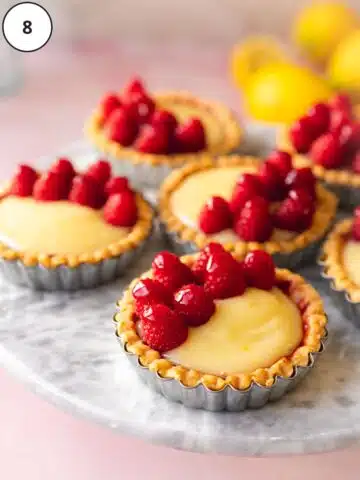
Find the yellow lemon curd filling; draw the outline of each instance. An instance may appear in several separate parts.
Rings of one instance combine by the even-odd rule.
[[[343,260],[344,266],[350,278],[356,285],[360,287],[360,242],[357,242],[350,240],[344,245],[343,254]]]

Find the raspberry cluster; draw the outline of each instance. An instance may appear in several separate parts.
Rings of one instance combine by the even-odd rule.
[[[148,94],[141,79],[135,78],[128,83],[121,97],[114,93],[107,94],[103,99],[100,106],[102,124],[107,138],[126,147],[130,146],[140,152],[158,154],[194,153],[205,149],[206,145],[205,129],[201,120],[195,117],[189,119],[180,125],[172,113],[166,110],[157,109],[154,99]]]
[[[218,196],[211,197],[202,208],[199,218],[199,227],[205,234],[214,234],[227,229],[233,229],[242,240],[249,241],[266,242],[271,236],[274,228],[296,232],[301,232],[310,227],[316,207],[316,180],[310,168],[293,169],[291,155],[282,151],[273,151],[262,165],[257,174],[242,174],[238,179],[229,202]]]
[[[239,262],[218,243],[210,243],[199,254],[191,268],[183,263],[179,258],[170,252],[164,251],[156,255],[152,263],[152,278],[145,278],[138,281],[132,291],[135,302],[135,311],[140,320],[141,334],[144,341],[152,348],[161,352],[167,351],[177,347],[187,339],[189,327],[197,327],[207,322],[215,312],[216,306],[214,300],[227,298],[242,295],[248,286],[270,291],[275,286],[275,267],[271,256],[263,251],[259,250],[248,253],[243,262]]]
[[[47,171],[40,174],[29,165],[19,165],[16,173],[12,179],[8,194],[17,196],[26,197],[32,196],[36,200],[44,202],[66,200],[95,209],[103,209],[103,215],[106,222],[115,226],[130,227],[137,222],[137,207],[135,194],[129,186],[127,178],[123,177],[111,177],[111,165],[104,160],[100,160],[90,166],[86,172],[82,174],[76,172],[70,160],[66,158],[59,158]]]
[[[356,173],[360,173],[360,122],[353,118],[350,101],[345,95],[339,95],[334,97],[327,103],[318,103],[311,108],[308,113],[297,120],[289,129],[289,136],[293,146],[297,152],[308,155],[314,163],[322,166],[327,169],[348,168],[352,169]]]

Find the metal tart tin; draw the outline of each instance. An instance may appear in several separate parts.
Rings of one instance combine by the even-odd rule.
[[[272,255],[274,262],[278,268],[286,268],[290,270],[294,270],[304,266],[315,261],[318,252],[323,239],[326,234],[326,232],[321,238],[301,249],[288,253],[276,253]],[[188,254],[193,253],[199,250],[196,244],[190,241],[185,241],[180,239],[177,233],[167,231],[165,225],[161,223],[161,228],[164,235],[174,251],[178,255]]]
[[[212,411],[221,411],[225,410],[234,412],[238,412],[248,409],[261,408],[269,402],[277,401],[297,385],[313,367],[317,357],[323,352],[327,333],[324,336],[319,352],[313,353],[309,355],[309,364],[304,367],[295,367],[292,377],[287,378],[278,376],[271,387],[265,387],[253,382],[247,390],[240,390],[228,385],[221,390],[217,391],[213,391],[201,384],[194,387],[188,387],[183,385],[179,380],[162,378],[159,374],[151,371],[140,364],[138,356],[127,351],[127,347],[116,333],[117,338],[125,353],[128,359],[135,369],[141,380],[145,383],[152,389],[161,394],[169,400],[183,404],[187,407],[207,410]]]
[[[342,289],[340,290],[336,288],[332,277],[326,273],[325,265],[323,261],[321,255],[318,260],[318,264],[321,269],[321,277],[327,281],[328,286],[330,293],[331,298],[335,305],[339,308],[346,318],[350,319],[354,325],[360,328],[360,302],[353,302],[349,297],[347,291]]]
[[[351,211],[360,204],[360,188],[349,185],[339,185],[339,184],[324,182],[323,180],[322,185],[331,191],[338,197],[339,201],[339,207],[345,210]]]

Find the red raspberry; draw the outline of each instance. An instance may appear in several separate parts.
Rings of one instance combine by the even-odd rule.
[[[356,151],[360,149],[360,122],[352,122],[351,124],[345,125],[341,131],[340,136],[340,142],[344,151],[344,155],[353,155]]]
[[[182,124],[178,125],[175,131],[175,140],[177,151],[187,153],[197,152],[205,149],[206,145],[206,139],[204,126],[200,119],[193,117],[195,118],[191,118]]]
[[[125,87],[123,93],[123,98],[128,99],[134,95],[140,94],[144,94],[145,93],[145,89],[144,85],[142,81],[139,77],[133,77],[128,83]]]
[[[139,151],[144,153],[163,154],[167,154],[169,147],[169,134],[167,130],[163,126],[159,125],[155,127],[151,125],[144,125],[141,130],[139,135],[136,141],[135,140],[134,148]]]
[[[86,172],[86,176],[88,176],[92,178],[101,185],[105,185],[105,184],[109,179],[111,176],[111,167],[110,163],[104,160],[98,160],[98,161],[90,166]]]
[[[339,136],[332,133],[326,133],[318,138],[313,144],[311,148],[310,156],[314,163],[321,165],[325,168],[329,169],[333,169],[339,167],[343,160],[340,141]]]
[[[199,227],[204,233],[211,234],[217,233],[228,228],[232,227],[232,216],[228,202],[221,197],[215,196],[208,199],[206,203],[201,210],[199,217]]]
[[[175,292],[177,289],[186,284],[193,283],[194,279],[193,275],[189,267],[181,262],[177,256],[167,251],[162,251],[156,255],[152,263],[153,274],[155,279],[161,283],[172,292]]]
[[[315,194],[316,190],[316,179],[310,167],[303,167],[305,168],[294,169],[289,172],[285,180],[285,184],[288,190],[304,189],[308,191],[313,195]]]
[[[206,268],[205,281],[204,287],[206,292],[211,295],[213,299],[223,299],[244,294],[244,292],[246,287],[242,265],[235,260],[227,251],[223,253],[217,253],[210,255]]]
[[[289,136],[292,144],[297,152],[302,153],[307,153],[309,150],[314,140],[315,136],[312,130],[311,123],[307,117],[302,117],[294,123],[289,130]]]
[[[288,197],[283,201],[273,216],[275,227],[285,230],[297,232],[301,232],[310,227],[315,207],[313,199],[311,195],[307,190],[291,190]]]
[[[144,342],[151,348],[160,352],[165,352],[173,349],[179,346],[186,341],[188,334],[188,329],[182,317],[170,309],[168,306],[160,304],[154,304],[143,310],[141,317],[141,335]]]
[[[147,306],[151,304],[164,304],[170,307],[172,306],[172,296],[170,292],[159,282],[155,280],[149,278],[145,278],[139,280],[134,287],[132,291],[132,295],[136,301],[136,310],[138,314]]]
[[[153,100],[146,94],[142,93],[138,93],[132,95],[124,104],[124,109],[133,119],[137,125],[141,125],[145,123],[149,122],[155,110],[155,104]]]
[[[13,177],[11,185],[9,190],[9,194],[18,196],[23,197],[31,196],[33,192],[33,188],[36,181],[38,177],[38,173],[31,167],[24,164],[22,164],[17,167],[16,175]]]
[[[360,206],[357,206],[354,210],[354,215],[356,218],[360,217]]]
[[[233,191],[232,197],[230,201],[230,210],[235,213],[241,210],[247,201],[253,197],[261,194],[262,187],[259,181],[257,176],[253,174],[243,174],[239,178]]]
[[[41,175],[37,180],[34,185],[33,190],[33,196],[36,200],[43,201],[56,201],[61,200],[66,198],[67,194],[67,186],[64,181],[64,177],[60,174],[57,174],[52,172],[48,172]]]
[[[151,119],[151,125],[155,127],[158,125],[161,125],[165,127],[169,133],[173,133],[178,124],[176,117],[171,112],[164,110],[158,110],[153,113],[153,115]]]
[[[360,217],[356,216],[353,221],[352,232],[352,239],[356,241],[360,241]]]
[[[126,147],[132,144],[137,134],[137,126],[135,122],[131,116],[123,109],[119,109],[114,111],[106,122],[104,131],[107,138]]]
[[[351,113],[351,103],[349,98],[347,95],[339,94],[331,98],[329,102],[328,101],[330,108],[339,110],[343,110],[345,112]]]
[[[269,204],[263,197],[255,197],[246,203],[236,220],[234,228],[235,231],[240,238],[248,242],[252,241],[261,242],[267,241],[271,236],[273,228],[271,218],[269,211]]]
[[[174,294],[174,309],[184,320],[187,325],[194,327],[199,326],[207,322],[214,313],[215,311],[215,304],[211,296],[205,292],[204,288],[201,286],[193,284],[189,284],[182,287]]]
[[[85,175],[79,175],[74,177],[69,195],[69,200],[72,202],[77,203],[81,205],[87,206],[94,209],[99,209],[102,205],[104,200],[103,193],[101,189],[94,179]]]
[[[355,173],[360,174],[360,150],[354,157],[352,161],[352,169]]]
[[[202,250],[200,252],[197,258],[192,267],[192,271],[198,283],[203,284],[205,280],[205,275],[207,263],[209,259],[210,255],[217,253],[225,253],[225,249],[221,244],[217,243],[211,242]]]
[[[351,119],[350,115],[346,112],[345,111],[336,109],[331,112],[330,127],[330,131],[339,134],[343,128],[351,123]]]
[[[52,165],[49,171],[55,173],[63,175],[70,183],[76,174],[76,172],[71,162],[68,158],[62,157],[58,158],[56,162]]]
[[[284,196],[285,193],[283,180],[275,167],[267,162],[265,162],[261,165],[258,176],[263,188],[264,195],[268,200],[274,201],[281,200]]]
[[[276,169],[277,173],[279,174],[281,178],[285,178],[292,168],[292,159],[291,155],[287,152],[278,150],[274,150],[266,159],[266,163],[269,164]]]
[[[109,196],[116,193],[120,193],[124,191],[130,190],[129,185],[128,179],[125,177],[117,176],[119,177],[114,177],[109,179],[106,184],[105,187],[105,192],[107,196]]]
[[[316,138],[324,133],[328,132],[330,121],[330,109],[328,105],[324,103],[317,103],[308,111],[307,118],[309,119],[309,123],[312,127]]]
[[[243,263],[243,267],[246,281],[249,286],[265,290],[271,290],[275,284],[275,266],[272,257],[267,253],[261,250],[256,250],[248,253],[246,256]]]
[[[103,209],[103,214],[106,222],[112,225],[120,227],[130,227],[134,226],[137,220],[138,216],[137,209],[136,198],[133,192],[127,191],[122,191],[124,192],[114,194],[109,197],[106,202]]]
[[[100,106],[100,114],[103,121],[106,121],[114,111],[121,108],[122,104],[120,99],[116,93],[109,93],[105,95],[101,101]]]

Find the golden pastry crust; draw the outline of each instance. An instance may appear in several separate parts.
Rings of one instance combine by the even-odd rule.
[[[257,171],[262,162],[259,159],[252,157],[230,156],[232,157],[222,157],[215,160],[210,158],[203,159],[201,162],[192,163],[171,173],[164,182],[161,187],[159,193],[159,212],[161,220],[168,232],[174,233],[183,241],[192,241],[200,250],[208,243],[212,241],[210,237],[196,229],[188,226],[181,222],[181,220],[173,214],[171,207],[171,195],[187,177],[195,173],[203,170],[225,166],[239,166],[250,167]],[[266,251],[270,254],[281,253],[289,253],[303,248],[321,238],[327,231],[336,212],[337,202],[336,196],[318,184],[317,189],[317,206],[311,227],[305,231],[288,240],[277,241],[271,240],[263,243],[253,242],[245,242],[240,239],[236,242],[229,242],[223,245],[227,250],[232,251],[237,255],[242,255],[247,251],[257,249],[261,249]]]
[[[316,165],[305,155],[298,154],[295,150],[290,141],[288,135],[288,127],[282,127],[278,130],[277,139],[277,145],[279,149],[287,151],[293,155],[293,161],[297,167],[302,167],[304,166],[311,167],[314,174],[318,179],[327,183],[337,185],[355,187],[360,187],[360,174],[357,174],[349,170],[333,169],[327,169],[320,165]]]
[[[343,250],[352,228],[353,223],[353,219],[349,218],[337,223],[324,244],[323,248],[323,252],[320,260],[323,266],[325,275],[330,278],[337,290],[346,291],[349,299],[355,303],[360,302],[360,287],[358,286],[352,281],[347,272],[343,260]]]
[[[143,342],[139,336],[136,326],[136,318],[132,288],[139,279],[135,279],[124,293],[123,297],[118,303],[119,312],[114,315],[117,336],[122,340],[125,350],[137,356],[140,364],[164,378],[175,379],[185,386],[192,387],[202,384],[210,390],[222,390],[227,384],[238,390],[246,390],[253,382],[269,388],[274,382],[277,376],[288,378],[292,376],[296,367],[309,365],[310,359],[310,354],[321,350],[321,345],[326,336],[326,329],[327,319],[320,296],[311,285],[307,284],[302,277],[284,269],[277,269],[276,276],[279,281],[289,282],[289,296],[302,312],[303,323],[308,327],[304,331],[303,340],[290,356],[281,358],[268,368],[259,368],[248,374],[239,373],[220,376],[187,368],[176,364],[163,357],[159,352],[152,349]],[[184,263],[191,266],[197,255],[188,255],[180,258]],[[151,276],[151,272],[147,272],[142,276]]]
[[[126,148],[115,142],[111,141],[104,135],[101,123],[101,119],[99,109],[96,109],[87,122],[85,126],[85,132],[94,145],[95,144],[99,150],[119,160],[123,159],[130,160],[135,164],[139,164],[144,163],[155,166],[160,165],[178,166],[195,160],[198,161],[206,155],[211,154],[213,155],[226,154],[237,148],[241,140],[242,135],[242,131],[237,120],[230,110],[225,106],[217,102],[207,101],[199,99],[187,92],[171,92],[154,95],[155,101],[159,103],[163,102],[187,105],[197,108],[210,115],[216,120],[223,130],[223,134],[220,141],[208,147],[206,151],[194,153],[167,155],[159,155],[142,153],[130,148]]]
[[[153,210],[140,194],[136,193],[136,199],[138,210],[138,220],[127,236],[103,249],[90,253],[86,253],[79,255],[36,254],[25,251],[16,251],[0,241],[0,258],[11,261],[19,260],[26,266],[30,266],[41,265],[50,269],[65,265],[69,267],[76,267],[81,264],[87,263],[94,264],[98,263],[106,259],[117,257],[127,251],[135,248],[143,242],[151,233],[153,217]]]

